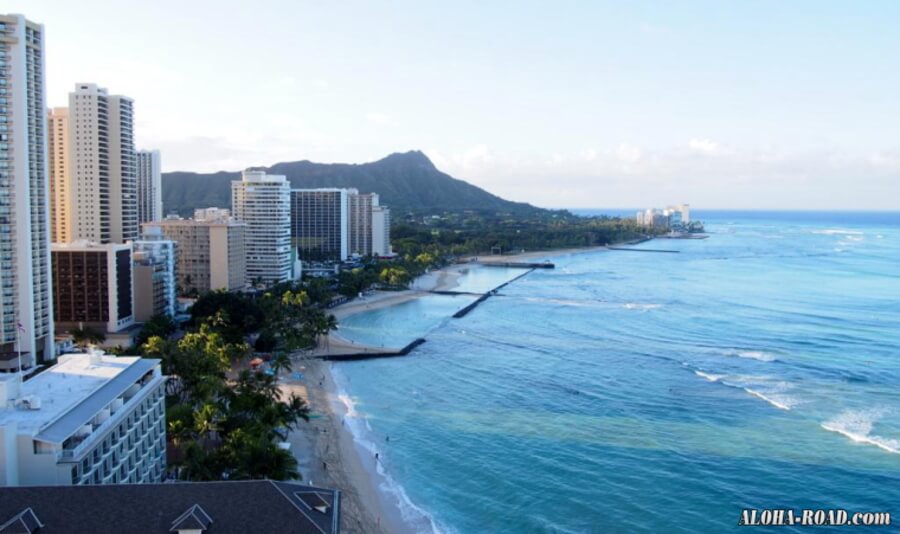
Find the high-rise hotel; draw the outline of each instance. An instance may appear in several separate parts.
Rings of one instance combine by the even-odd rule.
[[[162,219],[161,173],[160,152],[156,150],[142,150],[136,152],[137,197],[138,211],[138,222],[141,224]]]
[[[298,256],[305,261],[343,261],[349,257],[349,203],[348,196],[351,190],[334,188],[321,188],[317,189],[295,189],[291,191],[291,232],[292,244],[297,250]]]
[[[79,83],[69,95],[69,108],[56,108],[50,112],[49,118],[52,134],[50,178],[53,195],[53,234],[55,242],[69,242],[83,240],[100,243],[120,243],[138,238],[137,168],[133,134],[133,101],[128,97],[108,94],[107,90],[91,83]]]
[[[267,175],[264,171],[244,170],[241,181],[232,181],[232,207],[234,216],[245,223],[246,278],[250,285],[260,282],[267,284],[293,280],[295,269],[295,254],[291,247],[291,186],[284,175]]]
[[[44,27],[29,21],[20,15],[0,15],[0,369],[15,369],[17,365],[17,344],[22,353],[23,365],[53,357],[53,330],[51,299],[49,206],[45,80]]]

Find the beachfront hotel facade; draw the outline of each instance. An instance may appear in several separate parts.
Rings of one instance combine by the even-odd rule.
[[[133,130],[133,103],[130,98],[118,95],[109,95],[107,90],[91,83],[79,83],[69,95],[69,108],[55,108],[51,113],[55,135],[53,139],[53,163],[50,177],[54,193],[53,214],[55,241],[63,243],[84,240],[100,243],[120,243],[138,238],[137,184]],[[67,133],[61,136],[63,127]]]
[[[138,224],[159,220],[163,218],[161,176],[161,159],[159,150],[142,150],[136,152],[135,160],[137,207]]]
[[[195,210],[194,219],[184,219],[172,217],[142,225],[145,239],[166,239],[176,243],[176,291],[180,294],[202,294],[212,290],[238,291],[246,286],[245,224],[232,218],[227,210],[215,208]]]
[[[668,205],[665,209],[652,208],[642,211],[637,212],[636,217],[637,224],[641,226],[661,228],[674,228],[689,224],[691,223],[690,208],[689,204]]]
[[[387,257],[393,255],[390,239],[391,220],[390,213],[390,209],[384,206],[377,205],[372,207],[372,254],[381,257]]]
[[[60,356],[56,364],[23,383],[17,375],[0,375],[0,486],[43,486],[162,482],[166,468],[165,378],[162,374],[159,360],[108,356],[94,350],[89,354],[72,354]]]
[[[243,172],[241,180],[232,181],[232,208],[234,216],[245,223],[246,282],[249,286],[259,282],[267,284],[282,282],[293,279],[295,271],[300,271],[295,265],[295,253],[291,248],[291,193],[290,184],[284,175],[268,175],[263,171],[248,169]]]
[[[349,207],[349,190],[334,188],[320,188],[318,189],[292,189],[291,194],[291,232],[292,246],[296,247],[299,258],[305,261],[342,261],[347,259],[349,255],[348,217]]]
[[[54,329],[51,296],[49,194],[48,180],[44,27],[18,15],[0,15],[0,370],[18,369],[18,349],[22,350],[23,367],[54,356]]]
[[[351,255],[367,256],[372,254],[372,220],[373,206],[379,205],[379,197],[377,193],[360,193],[355,189],[351,189],[349,196],[349,250]]]
[[[53,282],[53,308],[55,321],[60,328],[78,328],[85,326],[101,329],[108,333],[116,333],[134,325],[134,305],[132,244],[102,244],[80,241],[66,244],[54,243],[51,247]]]

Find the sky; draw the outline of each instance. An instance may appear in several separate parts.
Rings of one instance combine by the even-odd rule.
[[[648,207],[688,201],[695,208],[776,209],[900,209],[900,2],[888,1],[618,1],[315,1],[293,0],[219,1],[3,0],[2,12],[19,13],[46,26],[48,105],[64,106],[76,82],[92,82],[135,99],[137,147],[161,149],[164,171],[212,172],[298,160],[362,163],[407,150],[423,150],[441,170],[509,199],[550,207]]]

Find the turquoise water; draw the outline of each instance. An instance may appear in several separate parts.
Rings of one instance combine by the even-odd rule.
[[[409,357],[335,364],[337,381],[349,390],[357,411],[367,418],[359,436],[376,444],[410,523],[420,531],[471,532],[737,532],[741,508],[845,508],[851,511],[889,511],[900,518],[900,215],[700,213],[713,237],[702,241],[658,240],[640,246],[680,250],[678,254],[603,251],[551,257],[557,269],[536,271],[511,284],[463,319],[447,319],[465,297],[437,297],[411,305],[357,315],[341,335],[357,333],[369,343],[381,328],[400,340],[425,334],[428,340]]]

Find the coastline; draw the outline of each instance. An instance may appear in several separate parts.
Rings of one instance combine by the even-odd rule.
[[[342,337],[334,331],[327,336],[326,346],[307,355],[294,357],[294,370],[303,374],[304,378],[297,381],[290,373],[279,377],[283,394],[295,393],[307,400],[313,418],[290,434],[289,440],[305,483],[334,487],[342,491],[342,508],[341,527],[343,532],[384,534],[420,532],[425,525],[411,525],[403,517],[397,495],[390,493],[391,482],[383,473],[379,473],[374,454],[380,451],[360,442],[350,427],[356,427],[360,435],[367,426],[365,417],[357,414],[349,403],[349,395],[336,384],[331,362],[313,358],[326,352],[367,350],[365,346]],[[330,310],[339,322],[353,314],[390,307],[428,295],[433,291],[451,291],[460,285],[459,279],[471,269],[483,264],[513,261],[531,261],[551,256],[607,250],[602,246],[535,251],[507,255],[463,258],[467,260],[423,275],[414,280],[409,289],[401,291],[375,291]]]
[[[294,393],[306,399],[310,409],[311,419],[289,434],[288,441],[297,460],[303,483],[340,489],[342,495],[341,508],[341,531],[346,533],[373,534],[411,533],[415,532],[404,521],[398,508],[391,505],[382,489],[386,482],[385,477],[378,472],[374,455],[363,449],[348,426],[352,424],[365,424],[364,419],[348,411],[342,399],[343,394],[334,381],[330,362],[297,358],[295,362],[295,371],[303,374],[304,379],[296,380],[289,373],[280,377],[280,388],[284,396]]]

